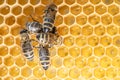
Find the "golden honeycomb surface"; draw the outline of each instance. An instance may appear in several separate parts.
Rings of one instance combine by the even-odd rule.
[[[120,0],[0,0],[0,80],[120,80]],[[52,2],[57,5],[57,13],[55,21],[55,25],[57,28],[58,34],[63,38],[62,43],[61,45],[50,48],[50,64],[49,69],[45,71],[41,66],[38,56],[38,54],[37,49],[34,49],[34,54],[35,56],[33,61],[30,61],[26,60],[22,53],[20,45],[20,37],[19,33],[21,29],[25,28],[25,24],[27,21],[31,21],[30,15],[32,15],[34,19],[40,22],[41,24],[43,21],[43,17],[45,6],[51,3],[53,3]],[[36,36],[32,35],[31,37],[33,38]],[[34,46],[38,43],[33,43]]]

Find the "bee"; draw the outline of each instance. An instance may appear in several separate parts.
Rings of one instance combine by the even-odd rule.
[[[32,47],[30,38],[27,30],[25,29],[24,29],[20,31],[21,41],[21,45],[23,53],[23,54],[28,60],[32,61],[34,56],[33,51],[33,47]]]

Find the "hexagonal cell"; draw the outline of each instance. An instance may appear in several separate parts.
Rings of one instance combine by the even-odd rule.
[[[6,3],[10,5],[12,5],[16,3],[16,0],[6,0]]]
[[[116,25],[120,26],[120,21],[119,23],[120,19],[120,15],[117,15],[113,17],[113,21]]]
[[[75,3],[75,0],[65,0],[65,4],[66,3],[69,5],[73,5],[71,4]]]
[[[89,0],[77,0],[77,4],[78,3],[82,5],[85,5],[88,1]]]
[[[12,12],[14,15],[18,15],[22,13],[22,9],[21,6],[17,5],[12,8]]]
[[[23,12],[24,14],[28,16],[32,14],[33,12],[34,14],[34,10],[32,6],[30,5],[28,5],[24,7]]]
[[[74,46],[74,47],[69,48],[69,52],[72,57],[78,57],[80,55],[80,51],[79,47]]]
[[[92,46],[97,46],[99,42],[99,38],[96,36],[92,36],[88,38],[88,44]]]
[[[112,35],[116,35],[118,33],[118,29],[115,25],[111,25],[107,27],[107,33],[111,35],[112,37]]]
[[[88,46],[84,47],[81,49],[81,56],[88,57],[90,57],[92,54],[92,48]]]
[[[74,59],[71,57],[68,57],[64,58],[63,64],[66,68],[70,68],[74,66]]]
[[[59,27],[58,28],[57,30],[60,35],[64,36],[68,34],[69,30],[68,26],[64,25],[63,25]]]
[[[80,57],[82,56],[75,58],[75,64],[77,67],[82,69],[83,68],[87,65],[87,59],[84,57]]]
[[[1,0],[0,3],[1,6],[4,2],[4,0]]]
[[[22,15],[18,17],[17,18],[17,24],[21,25],[21,26],[25,25],[25,24],[27,21],[27,17],[23,15]]]
[[[64,23],[69,26],[75,23],[75,17],[74,16],[70,14],[70,15],[65,16],[64,19]]]
[[[91,0],[89,1],[93,4],[97,4],[101,2],[101,0]]]
[[[96,5],[95,10],[96,12],[101,15],[105,13],[106,11],[107,13],[107,9],[105,5],[101,4],[97,6]]]
[[[94,30],[96,35],[101,36],[105,34],[105,27],[102,25],[100,25],[94,28],[96,29]]]
[[[112,4],[114,0],[102,0],[104,4],[108,5]]]
[[[71,35],[75,36],[79,36],[81,31],[81,29],[79,25],[76,24],[70,27],[70,31]]]
[[[40,67],[35,67],[33,70],[33,75],[38,78],[40,78],[44,75],[43,70],[42,71]]]
[[[85,79],[90,79],[88,78],[92,77],[92,72],[90,68],[88,67],[84,67],[86,68],[81,69],[81,73],[82,77],[87,78]]]
[[[63,0],[53,0],[53,2],[57,5],[59,5],[63,3]]]
[[[58,10],[60,14],[65,15],[69,13],[69,7],[67,5],[63,5],[59,7]]]
[[[115,36],[113,39],[113,44],[118,47],[120,47],[120,36]]]
[[[25,77],[29,77],[32,73],[32,71],[28,66],[24,66],[21,70],[21,75]]]
[[[100,61],[100,66],[104,68],[109,68],[107,67],[111,66],[111,59],[109,57],[105,56],[101,58]]]
[[[20,34],[20,30],[22,29],[20,26],[16,25],[12,27],[11,30],[11,34],[14,36],[16,36]]]
[[[109,46],[112,42],[112,41],[111,37],[107,36],[103,36],[100,41],[100,43],[104,46]]]
[[[64,44],[65,45],[69,47],[73,45],[74,43],[74,38],[72,36],[69,36],[65,37],[63,42]]]
[[[24,5],[28,3],[28,0],[18,0],[18,4],[23,5]]]
[[[26,61],[24,57],[22,56],[18,56],[17,58],[16,56],[15,63],[16,65],[20,67],[24,66],[26,63]]]
[[[0,23],[1,25],[4,21],[4,17],[0,15]]]
[[[58,26],[62,24],[63,22],[63,17],[61,15],[57,15],[55,19],[55,24],[54,22],[55,26]]]
[[[94,14],[94,15],[89,16],[89,19],[88,19],[90,23],[90,24],[95,25],[97,25],[100,21],[100,17],[99,16]]]
[[[120,4],[120,1],[118,0],[113,0],[116,2],[114,3]]]
[[[81,6],[77,4],[73,5],[72,5],[70,9],[70,10],[73,15],[77,15],[80,14],[80,13],[82,10]]]
[[[54,68],[50,67],[45,73],[46,77],[51,79],[56,77],[56,70]],[[51,73],[52,73],[52,74],[51,75]]]
[[[4,63],[6,66],[10,66],[14,64],[14,60],[12,56],[8,56],[4,58]]]
[[[41,5],[40,5],[36,7],[35,8],[35,13],[39,15],[43,15],[44,13],[45,6]]]
[[[30,2],[32,5],[36,5],[36,4],[40,3],[40,0],[30,0]]]
[[[62,58],[58,56],[51,59],[51,64],[57,68],[61,67],[62,65]]]
[[[68,72],[69,72],[67,68],[63,67],[59,68],[57,71],[57,75],[62,78],[66,78],[68,76]]]
[[[12,56],[16,56],[20,54],[21,54],[21,50],[20,46],[15,46],[17,45],[13,46],[10,48],[10,53]]]
[[[5,36],[4,43],[8,46],[10,46],[14,44],[14,37],[12,36],[7,36],[6,38]]]
[[[0,76],[2,77],[6,76],[8,72],[8,68],[5,66],[1,65],[0,68]]]
[[[103,68],[99,68],[99,67],[95,69],[94,70],[94,76],[98,79],[103,78],[105,75],[105,70]]]
[[[87,40],[85,36],[80,36],[76,38],[76,44],[81,47],[86,45],[87,44]]]
[[[98,46],[94,48],[94,55],[100,57],[104,55],[105,54],[105,50],[104,47],[100,46]]]
[[[104,15],[101,17],[101,20],[104,25],[108,25],[112,23],[112,17],[108,14]]]
[[[108,8],[108,12],[114,16],[115,15],[119,13],[119,7],[116,5],[110,5]]]
[[[41,0],[41,4],[47,5],[52,1],[47,0]]]
[[[82,15],[80,15],[76,17],[76,21],[79,25],[83,25],[86,24],[87,20],[87,15],[86,17],[83,13]]]
[[[82,34],[86,36],[88,36],[92,34],[93,32],[93,27],[89,25],[85,25],[82,29]]]
[[[78,68],[74,67],[71,69],[70,68],[69,75],[70,77],[76,79],[80,76],[80,72]]]
[[[85,5],[83,8],[83,12],[88,15],[89,15],[94,12],[94,6],[89,4],[90,5]]]
[[[6,56],[8,53],[8,47],[6,46],[0,46],[0,56]]]
[[[68,48],[64,47],[66,46],[62,46],[58,48],[58,54],[60,57],[64,57],[68,55]]]
[[[120,61],[120,57],[115,57],[114,59],[113,57],[112,65],[117,68],[120,68],[120,63],[119,65]]]
[[[10,11],[10,7],[6,5],[4,7],[3,5],[0,9],[0,13],[4,15],[7,15]]]
[[[110,68],[109,67],[106,71],[106,75],[107,77],[112,79],[116,77],[117,75],[116,71],[117,73],[117,69],[113,67]]]
[[[14,77],[18,76],[20,72],[19,68],[16,66],[12,66],[9,71],[9,74]]]
[[[8,34],[9,32],[9,27],[5,25],[4,25],[0,27],[0,35],[4,36]]]
[[[9,15],[11,16],[6,17],[5,23],[8,25],[13,25],[15,22],[15,17],[13,15]]]

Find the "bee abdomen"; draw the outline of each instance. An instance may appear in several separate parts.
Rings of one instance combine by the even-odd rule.
[[[32,61],[34,57],[33,51],[31,51],[29,52],[23,53],[23,54],[26,58],[27,59],[30,61]]]

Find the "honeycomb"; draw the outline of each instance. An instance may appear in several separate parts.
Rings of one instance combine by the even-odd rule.
[[[119,52],[120,46],[120,15],[119,11],[120,9],[119,4],[120,6],[120,0],[0,0],[0,80],[120,80],[120,50]],[[39,63],[38,54],[37,50],[35,49],[34,48],[34,53],[35,57],[33,61],[30,61],[26,60],[22,53],[20,45],[20,37],[19,33],[21,29],[25,28],[25,24],[26,22],[31,20],[30,15],[32,15],[34,19],[42,23],[43,21],[43,9],[44,11],[46,5],[50,4],[51,2],[55,3],[57,5],[58,9],[58,10],[55,21],[55,25],[57,29],[59,35],[62,36],[63,40],[61,45],[50,48],[51,59],[51,63],[49,69],[45,71],[41,66]],[[33,43],[34,45],[37,43]]]

